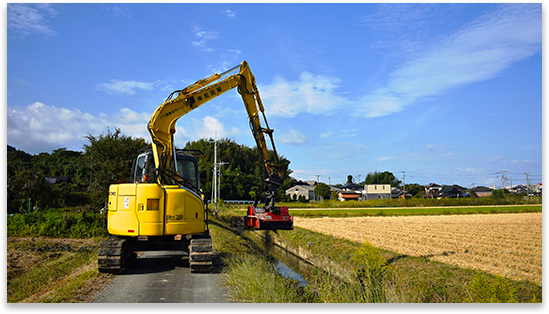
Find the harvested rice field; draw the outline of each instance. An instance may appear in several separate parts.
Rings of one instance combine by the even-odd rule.
[[[373,246],[406,255],[426,257],[436,261],[484,271],[517,280],[527,280],[542,285],[542,213],[520,213],[516,214],[443,215],[431,216],[358,217],[348,218],[307,218],[295,217],[294,225],[306,229],[361,243],[368,240]]]

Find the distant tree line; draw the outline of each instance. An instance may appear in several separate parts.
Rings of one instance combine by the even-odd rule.
[[[234,141],[229,139],[222,139],[217,141],[217,159],[218,163],[227,162],[219,167],[220,177],[220,194],[218,198],[228,200],[254,200],[257,196],[261,202],[264,198],[261,189],[263,177],[263,169],[261,157],[256,147],[252,148],[238,144]],[[188,142],[184,149],[193,150],[198,150],[203,152],[203,156],[199,158],[199,163],[201,182],[201,187],[206,197],[211,200],[213,180],[214,158],[214,148],[213,139],[201,139],[197,141]],[[288,201],[284,191],[292,186],[290,176],[292,172],[289,168],[290,161],[283,156],[279,156],[279,162],[282,167],[284,173],[283,178],[283,184],[279,191],[279,200],[284,201]],[[272,151],[270,151],[271,155],[271,160],[274,160]]]
[[[122,134],[120,129],[115,128],[114,132],[108,131],[97,136],[89,134],[85,137],[90,141],[83,146],[84,151],[72,151],[65,148],[59,148],[50,153],[41,153],[33,155],[7,145],[7,208],[9,213],[31,211],[37,209],[76,207],[80,206],[98,210],[106,205],[109,186],[114,183],[129,182],[132,164],[137,155],[151,146],[141,138],[135,138]],[[229,162],[221,167],[221,199],[230,199],[252,200],[261,193],[262,173],[260,156],[256,148],[250,148],[227,139],[218,140],[218,161]],[[213,144],[210,138],[186,143],[185,149],[197,149],[204,153],[199,159],[202,191],[209,200],[212,189],[213,165]],[[280,161],[284,170],[283,186],[279,195],[282,201],[287,199],[284,190],[291,187],[290,178],[289,160],[281,156]],[[56,177],[60,183],[45,179]]]

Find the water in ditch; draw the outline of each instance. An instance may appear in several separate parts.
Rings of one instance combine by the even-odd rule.
[[[306,261],[276,245],[267,240],[261,239],[256,236],[250,237],[259,245],[277,259],[277,262],[275,266],[277,271],[286,278],[297,281],[302,286],[308,286],[307,278],[312,278],[312,274],[315,267]]]

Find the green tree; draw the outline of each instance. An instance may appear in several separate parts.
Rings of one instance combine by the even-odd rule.
[[[492,191],[491,198],[496,199],[504,199],[505,197],[506,191],[501,189],[497,189]]]
[[[133,161],[138,155],[140,150],[148,147],[144,139],[140,138],[134,138],[121,134],[121,129],[115,128],[114,132],[107,130],[106,134],[102,133],[98,136],[94,136],[88,133],[86,137],[91,143],[84,145],[85,154],[90,158],[91,178],[90,191],[94,193],[92,201],[94,206],[101,206],[106,201],[109,187],[112,184],[122,182],[129,182],[130,178]]]
[[[393,187],[396,187],[400,185],[401,181],[398,180],[394,175],[394,174],[388,171],[380,172],[375,171],[374,173],[370,172],[366,177],[364,184],[389,184]]]
[[[328,199],[330,196],[330,188],[327,184],[323,183],[320,183],[314,188],[314,192],[315,196],[319,196],[323,198],[324,199]]]
[[[57,149],[50,153],[44,152],[36,155],[32,155],[8,146],[7,178],[8,186],[8,212],[28,211],[29,197],[31,201],[31,207],[44,208],[52,207],[56,208],[72,206],[85,205],[89,203],[87,190],[89,183],[89,165],[82,152],[68,150],[64,148]],[[66,176],[68,181],[58,184],[50,184],[44,179],[50,176]]]
[[[234,141],[229,139],[220,139],[217,144],[217,162],[227,162],[221,168],[220,198],[225,199],[232,199],[253,200],[257,197],[261,201],[263,196],[260,189],[263,183],[263,172],[260,155],[257,148],[251,148],[247,146],[238,144]],[[207,198],[211,198],[213,176],[214,160],[214,142],[211,138],[187,142],[185,146],[186,150],[200,150],[203,154],[199,159],[199,165],[202,189]],[[278,196],[279,200],[287,200],[285,190],[291,187],[291,182],[289,176],[292,172],[289,168],[290,161],[283,156],[279,156],[279,163],[282,167],[284,174],[282,180],[282,186],[279,190]]]
[[[353,179],[353,176],[352,175],[348,175],[347,178],[347,183],[346,181],[347,184],[352,183]]]
[[[44,172],[41,168],[19,168],[15,173],[8,181],[7,188],[9,206],[8,207],[8,211],[13,212],[26,212],[28,209],[30,199],[31,210],[35,207],[41,207],[43,208],[51,204],[53,195],[51,186],[46,182]]]
[[[405,191],[415,197],[421,197],[425,189],[424,187],[416,183],[412,183],[414,184],[406,184]]]

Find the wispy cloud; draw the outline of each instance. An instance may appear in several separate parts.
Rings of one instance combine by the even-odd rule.
[[[125,7],[121,7],[117,5],[110,5],[108,6],[106,5],[102,8],[105,10],[109,12],[114,16],[119,17],[123,17],[130,18],[129,9]]]
[[[353,158],[357,156],[364,156],[369,150],[368,146],[360,143],[354,142],[342,142],[328,142],[316,143],[313,147],[307,150],[311,156],[315,156],[315,158],[328,159],[333,159],[338,160],[343,162],[346,159]]]
[[[192,43],[190,44],[196,47],[205,52],[211,52],[214,50],[207,45],[210,40],[219,38],[219,33],[221,32],[215,31],[206,31],[202,29],[202,27],[195,25],[193,25],[193,32],[198,39],[198,40],[190,42]]]
[[[488,13],[436,45],[423,52],[421,56],[415,58],[403,64],[390,74],[390,78],[386,86],[380,88],[363,97],[362,104],[357,113],[366,117],[374,117],[386,115],[403,110],[407,106],[419,101],[440,95],[452,89],[494,78],[513,63],[541,52],[541,5],[532,4],[512,5],[502,5],[497,11]]]
[[[377,10],[375,13],[365,16],[360,19],[358,24],[368,26],[386,31],[390,34],[400,33],[401,31],[410,29],[410,27],[416,30],[421,29],[426,24],[425,19],[427,16],[430,20],[433,16],[431,14],[436,8],[431,4],[426,4],[386,3],[377,5]],[[443,6],[436,6],[439,8]]]
[[[56,32],[50,28],[49,19],[54,17],[59,13],[50,4],[28,4],[8,3],[7,8],[7,20],[8,38],[15,39],[20,39],[33,34],[41,34],[47,36],[55,36]]]
[[[208,70],[210,74],[217,73],[222,73],[227,70],[239,64],[241,61],[240,59],[241,51],[237,49],[229,49],[219,55],[218,59],[215,63],[208,66]]]
[[[113,79],[109,82],[101,83],[96,86],[96,89],[102,91],[109,93],[127,94],[131,95],[135,94],[137,89],[144,90],[153,90],[156,83],[154,82],[147,82],[135,81],[131,80],[129,81],[125,81]]]
[[[430,36],[436,39],[428,44],[414,44],[407,41],[398,43],[407,47],[411,45],[415,46],[411,59],[403,62],[390,74],[387,81],[365,95],[358,97],[348,97],[338,92],[338,87],[343,84],[338,78],[304,72],[298,80],[290,81],[278,76],[272,83],[261,86],[261,93],[269,115],[293,117],[300,113],[307,113],[329,115],[344,107],[348,114],[370,118],[379,117],[402,111],[408,106],[424,100],[435,98],[453,89],[494,78],[516,62],[532,56],[541,51],[541,4],[505,4],[460,28],[452,34],[445,36]],[[424,27],[419,21],[426,15],[440,14],[440,11],[431,12],[432,4],[418,6],[406,5],[398,11],[391,11],[390,18],[377,18],[363,21],[381,27],[380,23],[387,23],[387,27],[403,27],[406,21],[414,21],[417,29]],[[401,47],[394,43],[392,49],[402,51]],[[410,16],[405,15],[406,8],[410,9]]]
[[[229,9],[226,10],[222,12],[228,17],[232,19],[234,19],[235,18],[237,14],[236,12]]]

